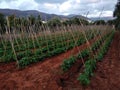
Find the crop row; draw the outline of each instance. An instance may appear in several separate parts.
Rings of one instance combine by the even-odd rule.
[[[75,56],[74,55],[67,59],[65,59],[61,66],[61,69],[64,71],[66,71],[72,67],[72,66],[76,61],[77,60],[81,59],[82,58],[89,57],[91,52],[90,53],[90,49],[88,48],[86,49],[84,49],[84,50],[80,52]],[[91,47],[92,51],[96,51],[99,47],[100,48],[101,45],[103,41],[105,41],[108,36],[110,36],[111,33],[109,33],[107,34],[95,42],[94,43]]]
[[[49,39],[45,41],[44,39],[42,42],[39,42],[35,40],[33,43],[32,39],[29,43],[29,41],[23,45],[18,45],[14,46],[15,51],[17,52],[24,51],[30,49],[38,48],[47,47],[47,46],[50,47],[50,46],[55,47],[58,45],[59,47],[59,43],[60,44],[69,40],[69,41],[73,42],[74,40],[72,36],[71,38],[71,36],[64,38],[66,37],[61,36],[61,37],[54,39],[49,40],[51,39]],[[7,55],[10,51],[10,54],[12,52],[12,48],[11,45],[9,46],[4,49],[5,48],[0,48],[0,56],[6,55],[4,54],[6,53]],[[78,42],[77,44],[79,45],[80,41],[81,40],[85,37],[81,34],[77,34],[79,35]],[[89,40],[90,37],[91,38],[95,37],[94,36],[93,33],[89,35],[87,35]],[[76,37],[77,36],[74,37],[75,39]]]
[[[81,74],[80,75],[78,78],[79,81],[84,85],[88,85],[90,82],[90,77],[93,76],[93,72],[96,68],[96,65],[97,61],[101,61],[104,57],[104,56],[107,52],[109,48],[109,47],[114,35],[114,32],[112,32],[112,33],[107,39],[104,44],[103,44],[98,52],[95,56],[94,58],[89,58],[85,63],[84,72]]]
[[[67,33],[59,34],[45,35],[45,34],[39,37],[37,37],[37,39],[39,42],[40,43],[46,44],[46,42],[48,42],[52,40],[53,41],[59,40],[60,41],[62,37],[62,40],[67,40],[72,38],[70,32],[65,32]],[[19,38],[21,37],[13,39],[12,38],[14,46],[18,46],[18,44],[22,45],[26,43],[30,43],[30,44],[34,42],[30,39],[34,39],[35,40],[36,39],[34,35],[32,35],[34,36],[29,38],[29,34],[27,37],[21,38],[23,37]],[[2,47],[0,49],[4,49],[3,48],[5,44],[8,49],[11,48],[11,42],[9,41],[4,41],[3,39],[3,43],[0,43],[0,47]],[[79,34],[79,33],[73,32],[74,36],[80,35]],[[64,36],[64,37],[63,38],[63,36]]]
[[[74,46],[78,46],[84,43],[85,43],[86,39],[85,41],[85,37],[84,39],[83,37],[77,41],[77,43],[76,45],[74,40],[71,41],[73,42],[68,43],[70,44],[66,46],[66,45],[61,46],[56,48],[53,50],[49,51],[45,53],[39,53],[37,56],[36,54],[30,57],[24,57],[19,61],[19,65],[20,67],[24,67],[32,63],[33,63],[44,60],[44,59],[52,56],[57,55],[66,51],[67,50],[68,50],[74,47]],[[92,37],[88,38],[90,39],[94,38]],[[66,43],[68,42],[63,42]]]
[[[32,57],[37,56],[37,57],[39,56],[43,56],[43,54],[51,54],[50,53],[52,54],[48,56],[50,56],[51,56],[56,53],[58,52],[56,51],[61,52],[58,50],[62,50],[62,52],[64,47],[64,51],[67,50],[68,50],[74,47],[74,46],[78,46],[82,44],[86,41],[83,35],[82,34],[78,34],[80,35],[78,39],[77,41],[76,39],[77,43],[76,44],[73,38],[72,39],[68,41],[64,41],[60,40],[63,42],[61,42],[58,40],[57,39],[55,43],[54,41],[48,42],[50,43],[46,46],[42,47],[39,46],[39,48],[35,48],[35,49],[34,53],[32,50],[34,50],[34,49],[32,46],[31,49],[27,48],[24,48],[24,45],[23,47],[16,48],[18,51],[17,53],[16,51],[17,59],[19,60],[23,59],[21,58],[32,56]],[[4,50],[4,52],[1,51],[0,54],[0,56],[2,56],[0,59],[0,61],[7,62],[15,60],[15,57],[12,50],[11,49],[9,50]],[[92,39],[94,36],[92,32],[91,34],[87,35],[88,39]],[[22,51],[19,51],[19,49],[20,48],[24,50],[25,51],[20,52]],[[46,55],[47,58],[48,55],[47,55]],[[27,47],[26,45],[25,47]]]

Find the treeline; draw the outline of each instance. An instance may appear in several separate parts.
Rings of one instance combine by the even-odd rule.
[[[28,26],[32,26],[36,27],[42,25],[42,21],[40,15],[36,18],[32,16],[32,15],[26,18],[24,17],[19,18],[14,15],[11,15],[6,17],[2,14],[0,12],[0,32],[2,33],[7,32],[5,31],[9,28],[10,28],[10,31],[13,31],[13,28],[15,30],[16,28],[19,32],[20,31],[25,28],[26,30],[30,27]],[[7,28],[6,30],[6,26]]]
[[[0,14],[0,33],[4,33],[7,32],[8,27],[9,25],[9,31],[12,32],[14,30],[20,31],[25,30],[27,33],[30,29],[30,28],[34,29],[35,33],[36,32],[39,30],[41,30],[41,31],[45,29],[43,28],[49,27],[52,31],[52,28],[63,26],[72,25],[104,25],[108,24],[110,25],[114,25],[115,21],[114,23],[114,20],[110,20],[107,22],[106,22],[103,20],[98,20],[94,22],[90,22],[86,20],[82,19],[75,17],[77,18],[72,18],[68,20],[62,20],[58,18],[54,18],[50,20],[46,21],[42,21],[41,17],[39,14],[38,17],[35,17],[31,15],[27,17],[21,17],[19,18],[14,15],[9,15],[11,16],[5,17],[1,12]],[[7,26],[7,30],[6,28]]]
[[[116,30],[119,30],[120,32],[120,0],[118,0],[116,6],[115,7],[115,11],[114,9],[113,15],[116,19],[115,20],[115,26]]]

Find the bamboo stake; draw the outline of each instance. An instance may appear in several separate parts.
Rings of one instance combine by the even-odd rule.
[[[16,63],[19,69],[19,62],[17,58],[16,53],[14,47],[14,46],[11,35],[10,30],[10,25],[8,17],[6,18],[7,22],[8,30],[8,35],[10,36],[10,40],[12,48],[16,61]]]

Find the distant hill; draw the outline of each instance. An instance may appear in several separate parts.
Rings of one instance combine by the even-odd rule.
[[[112,20],[115,18],[113,17],[100,17],[102,18],[94,17],[96,18],[92,17],[94,18],[89,18],[93,21],[100,20],[106,20],[104,21]]]
[[[36,17],[39,15],[41,15],[42,20],[49,20],[55,17],[60,18],[58,19],[66,20],[71,18],[78,17],[82,19],[89,20],[89,19],[81,15],[72,15],[74,14],[66,16],[62,15],[51,14],[43,13],[45,12],[40,12],[36,10],[30,10],[24,11],[12,9],[0,9],[0,13],[2,13],[6,16],[12,15],[13,14],[17,17],[27,17],[31,15],[35,16]]]

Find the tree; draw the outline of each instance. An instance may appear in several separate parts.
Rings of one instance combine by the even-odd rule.
[[[120,0],[118,0],[117,5],[116,3],[115,9],[113,15],[115,18],[116,16],[115,22],[115,26],[116,30],[120,30]]]
[[[14,27],[15,25],[15,20],[16,16],[14,14],[9,16],[8,17],[9,22],[10,26],[10,27]]]
[[[81,24],[86,25],[90,24],[89,23],[88,21],[84,19],[80,19]]]
[[[103,20],[96,20],[94,23],[94,24],[99,25],[105,25],[105,21]]]
[[[37,20],[36,24],[37,22],[37,25],[42,25],[42,20],[40,15],[38,15],[36,22]]]
[[[58,18],[54,18],[48,21],[48,25],[53,28],[57,26],[61,26],[61,22]]]
[[[61,23],[66,26],[69,25],[71,26],[72,22],[72,20],[67,20]]]
[[[79,18],[76,17],[72,19],[72,23],[78,25],[80,25],[80,21]]]
[[[36,20],[36,18],[32,15],[31,15],[28,17],[30,25],[34,25]]]
[[[115,24],[115,20],[108,20],[107,23],[109,25],[114,25]]]
[[[71,19],[70,19],[63,22],[63,25],[71,25],[71,24],[75,25],[79,25],[83,24],[84,25],[88,25],[90,23],[86,20],[82,19],[76,17]]]
[[[0,28],[1,26],[0,31],[1,33],[5,32],[5,26],[4,26],[6,19],[5,21],[5,17],[1,12],[0,14]]]

